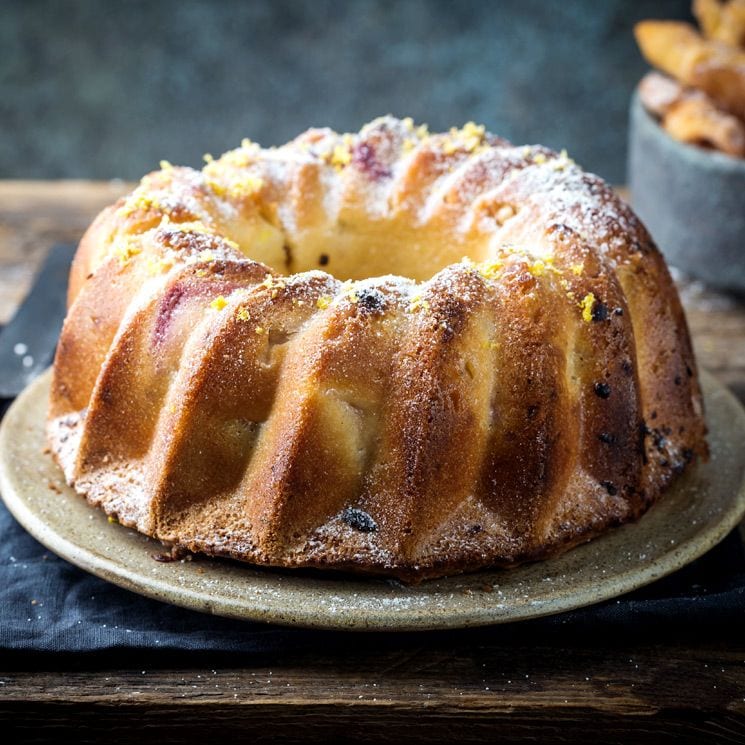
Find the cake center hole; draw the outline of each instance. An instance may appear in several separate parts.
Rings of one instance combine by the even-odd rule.
[[[366,220],[351,221],[337,220],[336,224],[300,231],[289,230],[267,223],[249,231],[243,235],[234,237],[247,257],[267,264],[283,275],[293,274],[313,270],[324,271],[341,280],[357,280],[392,274],[424,282],[442,269],[467,257],[477,262],[487,259],[488,244],[482,237],[480,241],[458,240],[444,233],[443,228],[413,226],[402,219],[392,218],[378,221]]]

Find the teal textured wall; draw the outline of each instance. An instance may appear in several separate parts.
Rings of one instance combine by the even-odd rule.
[[[628,96],[645,69],[631,34],[633,23],[643,17],[687,17],[688,0],[644,1],[602,0],[399,0],[283,0],[260,2],[171,0],[3,0],[0,13],[0,177],[51,177],[137,178],[164,158],[177,163],[199,165],[203,151],[223,152],[247,136],[264,144],[279,144],[312,124],[352,130],[379,114],[410,115],[437,130],[473,119],[517,143],[540,142],[557,148],[566,147],[579,163],[615,182],[624,180]]]

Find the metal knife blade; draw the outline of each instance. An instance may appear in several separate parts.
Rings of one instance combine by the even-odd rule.
[[[0,398],[14,398],[39,374],[51,363],[66,310],[66,297],[68,273],[76,245],[56,245],[50,251],[42,266],[29,293],[9,323],[0,333]]]

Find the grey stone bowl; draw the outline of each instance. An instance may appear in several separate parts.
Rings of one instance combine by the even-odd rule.
[[[631,203],[671,265],[715,288],[741,293],[745,292],[745,160],[679,142],[670,137],[646,110],[635,92],[632,98],[630,116],[628,174]]]

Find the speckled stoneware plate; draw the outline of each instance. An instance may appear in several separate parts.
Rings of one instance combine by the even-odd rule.
[[[505,571],[486,571],[407,587],[393,581],[321,574],[264,570],[237,563],[209,559],[160,563],[151,558],[163,550],[160,544],[118,524],[110,524],[103,513],[91,507],[64,484],[62,474],[45,451],[43,428],[50,376],[48,372],[26,389],[7,413],[0,430],[0,489],[5,503],[21,524],[46,547],[79,567],[130,590],[184,607],[231,617],[310,627],[367,630],[441,629],[501,623],[552,614],[599,602],[642,586],[676,570],[709,550],[737,525],[745,513],[745,412],[731,394],[708,375],[703,377],[712,455],[709,463],[701,465],[681,479],[640,521],[613,531],[558,558]]]

